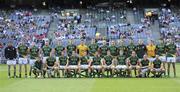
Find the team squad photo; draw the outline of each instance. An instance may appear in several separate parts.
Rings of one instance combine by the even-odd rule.
[[[180,0],[0,0],[0,92],[81,92],[180,92],[180,6]]]

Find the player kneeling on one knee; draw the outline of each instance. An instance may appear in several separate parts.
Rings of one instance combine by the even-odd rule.
[[[147,55],[144,55],[142,60],[140,62],[140,66],[139,73],[141,77],[145,77],[145,76],[148,77],[150,72],[150,62],[147,57]],[[147,72],[147,76],[146,75]]]
[[[135,72],[135,76],[138,76],[136,70],[139,70],[140,69],[139,64],[139,59],[136,55],[135,51],[132,51],[132,55],[127,59],[128,67],[128,75],[130,76],[131,75],[131,71],[134,70]]]
[[[162,74],[163,72],[164,74],[165,70],[163,66],[162,61],[160,60],[158,55],[156,55],[156,59],[152,62],[151,71],[151,72],[154,76],[155,77],[160,77]]]
[[[43,64],[41,59],[40,61],[40,57],[37,57],[37,58],[32,67],[32,71],[34,74],[36,79],[37,77],[40,78],[43,72]]]
[[[50,58],[49,56],[46,60],[45,68],[47,72],[49,79],[51,77],[55,77],[56,72],[57,73],[57,77],[59,77],[59,65],[57,61],[56,63],[56,59],[51,53]]]

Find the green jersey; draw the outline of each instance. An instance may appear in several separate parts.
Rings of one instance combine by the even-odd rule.
[[[43,64],[41,60],[40,61],[36,61],[34,64],[34,68],[37,69],[41,70],[43,66]]]
[[[19,45],[18,50],[19,56],[22,57],[27,55],[28,53],[28,47],[25,45]]]
[[[139,58],[136,56],[134,57],[130,56],[129,58],[131,66],[132,65],[137,65],[138,61]]]
[[[118,63],[118,65],[126,65],[126,56],[124,55],[120,55],[117,57]]]
[[[66,56],[61,56],[60,55],[59,60],[60,65],[65,66],[67,63],[68,57]]]
[[[166,54],[165,49],[165,45],[164,44],[160,44],[156,46],[156,54],[162,56],[164,54]]]
[[[81,57],[81,65],[88,65],[89,64],[88,60],[91,58],[88,56],[85,56]]]
[[[51,51],[52,49],[48,46],[43,46],[42,50],[44,55],[44,57],[46,57],[50,56]]]
[[[35,46],[34,45],[31,49],[30,47],[30,59],[36,59],[34,58],[38,57],[39,53],[39,48]]]
[[[68,45],[67,48],[67,52],[68,56],[71,56],[73,51],[76,51],[76,46],[72,44],[70,45]]]
[[[170,44],[166,46],[167,53],[167,57],[174,57],[176,53],[176,45],[174,44]]]
[[[108,55],[104,57],[105,60],[107,65],[111,65],[112,64],[112,60],[113,60],[112,56],[108,56]]]
[[[97,56],[96,55],[93,59],[92,65],[101,65],[101,57]]]
[[[105,45],[100,47],[101,54],[104,58],[105,55],[107,55],[108,47],[109,46]]]
[[[59,45],[60,46],[58,46],[55,48],[56,56],[60,56],[63,50],[64,52],[65,48],[64,47]]]
[[[161,62],[162,64],[161,60],[157,59],[155,61],[154,59],[153,66],[155,68],[161,68]]]
[[[48,66],[50,66],[50,67],[54,66],[55,61],[56,63],[56,58],[54,57],[48,57],[46,61]]]
[[[145,56],[146,50],[146,45],[142,44],[138,44],[140,45],[137,45],[135,49],[136,49],[137,56],[140,58],[143,58],[144,54]]]
[[[131,44],[127,46],[127,55],[128,57],[131,56],[132,51],[135,51],[136,46],[133,44]]]
[[[95,52],[97,52],[99,47],[98,44],[91,44],[87,47],[89,47],[89,54],[92,56],[94,56]]]
[[[110,46],[109,49],[112,56],[117,56],[119,52],[117,47],[115,46]]]
[[[79,59],[79,57],[75,56],[70,56],[69,59],[69,65],[78,65]]]
[[[140,62],[142,66],[142,67],[147,66],[149,66],[149,60],[148,59],[144,60],[144,59]]]

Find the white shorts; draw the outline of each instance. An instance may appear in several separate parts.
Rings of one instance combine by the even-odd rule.
[[[166,62],[166,56],[159,56],[159,58],[162,62]]]
[[[35,59],[30,59],[29,63],[32,67],[36,61]]]
[[[56,57],[56,61],[58,62],[59,61],[59,57]]]
[[[106,65],[102,67],[106,68],[104,69],[109,69],[116,68],[112,65],[107,65],[109,66]]]
[[[59,69],[65,69],[67,67],[65,66],[60,65]]]
[[[7,60],[7,65],[16,65],[16,60]]]
[[[28,62],[27,58],[19,58],[19,62],[17,63],[22,64],[28,64]]]
[[[160,68],[154,68],[153,70],[157,72],[159,72],[163,70]]]
[[[78,66],[76,65],[70,65],[69,64],[68,69],[78,69]]]
[[[92,65],[92,68],[95,69],[101,69],[103,67],[100,65]]]
[[[150,62],[152,62],[156,59],[155,58],[151,57],[149,58],[148,58]]]
[[[46,61],[48,57],[43,57],[43,63],[46,63]]]
[[[127,66],[125,65],[118,65],[117,64],[116,69],[127,69]]]
[[[167,57],[167,62],[176,62],[176,57]]]
[[[145,73],[150,69],[146,67],[147,68],[141,68],[141,72],[144,73]]]
[[[80,69],[88,69],[89,67],[89,65],[80,65]]]

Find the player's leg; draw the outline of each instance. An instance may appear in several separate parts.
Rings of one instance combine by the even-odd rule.
[[[176,76],[176,62],[172,62],[173,69],[174,75],[175,78]]]
[[[115,66],[113,65],[110,67],[111,71],[111,76],[109,77],[114,77],[115,71]]]
[[[155,69],[151,69],[151,73],[154,75],[151,77],[155,77],[156,76],[156,72]]]
[[[53,70],[50,68],[48,68],[47,71],[48,78],[54,77],[51,75],[53,74]]]
[[[19,57],[19,78],[21,78],[22,66],[23,63],[21,62],[23,62],[21,57],[20,59]]]
[[[30,59],[30,63],[28,64],[30,64],[30,68],[29,75],[31,78],[31,75],[33,67],[35,60],[34,59]]]
[[[58,78],[60,77],[59,68],[58,67],[54,67],[54,74],[56,74]]]
[[[139,77],[143,77],[141,76],[145,73],[144,72],[143,70],[145,69],[140,68],[136,71],[138,71]]]
[[[130,65],[128,68],[128,77],[131,77],[132,75],[131,70],[132,72],[132,67]]]
[[[27,78],[27,64],[24,64],[25,72],[25,78]]]
[[[168,62],[168,68],[167,70],[168,74],[168,78],[170,75],[170,68],[171,62]]]
[[[32,71],[35,76],[36,79],[38,75],[38,74],[36,69],[32,69]]]
[[[12,77],[11,76],[11,71],[10,73],[11,65],[8,65],[8,78]]]
[[[102,72],[103,78],[105,75],[105,70],[109,69],[107,67],[109,66],[105,65],[104,65],[100,71],[100,68],[97,69],[99,69],[98,73]],[[108,74],[107,73],[107,75],[108,75]]]
[[[161,60],[163,64],[163,68],[165,69],[164,75],[166,75],[166,63],[167,59],[166,61],[166,56],[161,56],[160,59]]]
[[[91,77],[91,70],[92,70],[90,66],[88,66],[88,77]]]
[[[14,78],[16,78],[16,64],[12,65],[14,66]]]
[[[43,78],[47,77],[46,76],[47,69],[45,68],[44,67],[42,72]]]
[[[8,72],[8,78],[12,77],[11,76],[11,72],[10,71],[11,68],[11,64],[10,60],[7,60]]]
[[[141,70],[140,66],[136,66],[135,68],[136,76],[137,78],[140,74],[139,70],[140,71]],[[138,71],[138,72],[137,73],[137,71]]]

